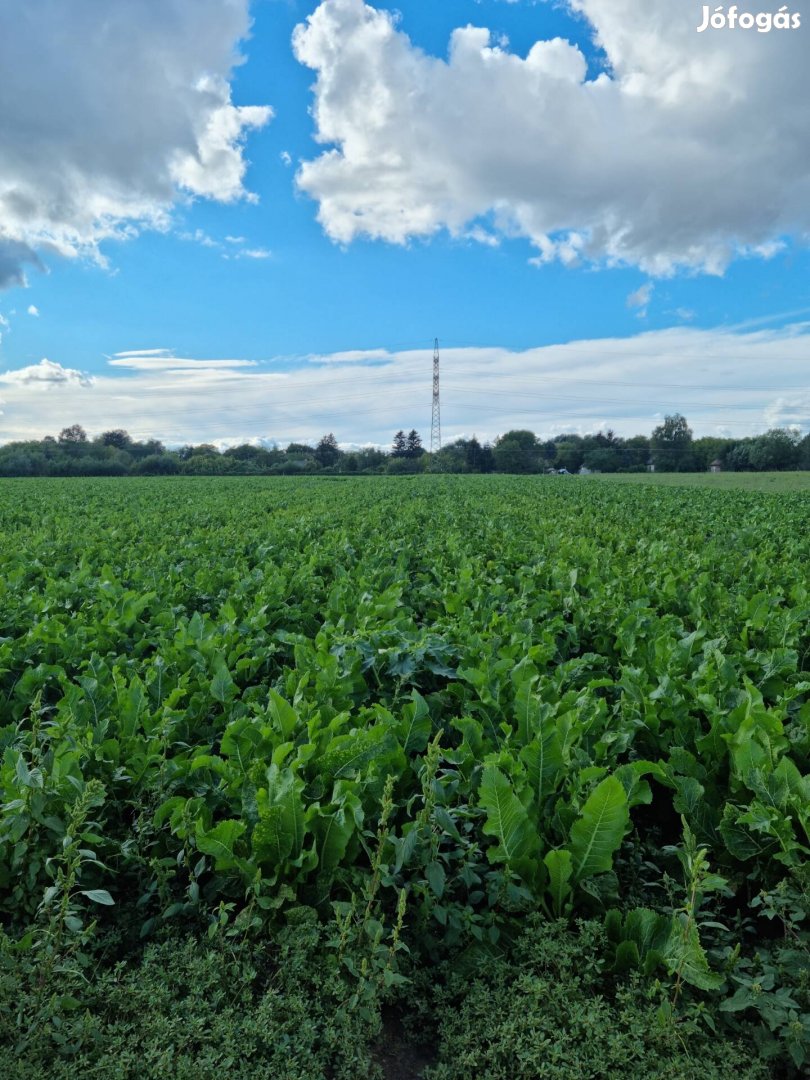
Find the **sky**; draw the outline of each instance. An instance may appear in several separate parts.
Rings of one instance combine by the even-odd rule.
[[[441,343],[443,441],[474,434],[484,441],[518,426],[547,437],[566,432],[648,433],[667,414],[683,412],[697,435],[745,436],[779,426],[810,427],[810,0],[787,4],[791,27],[765,17],[755,27],[706,27],[703,4],[687,0],[403,0],[394,5],[347,0],[31,0],[0,6],[0,442],[41,437],[80,422],[92,436],[115,427],[168,444],[311,441],[331,431],[342,445],[389,444],[395,430],[415,428],[429,439],[433,341]],[[760,0],[749,10],[776,16],[778,4]]]

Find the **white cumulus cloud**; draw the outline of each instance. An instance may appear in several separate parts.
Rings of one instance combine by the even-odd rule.
[[[240,58],[237,45],[249,34],[249,0],[121,0],[100,6],[96,0],[27,0],[0,16],[0,287],[25,284],[25,266],[39,266],[50,253],[100,259],[99,244],[109,237],[127,237],[143,227],[167,228],[173,203],[185,193],[227,202],[252,197],[244,185],[246,166],[243,150],[247,131],[264,125],[273,114],[268,107],[235,105],[231,100],[230,75]]]
[[[787,237],[810,234],[810,71],[806,61],[806,30],[697,32],[702,7],[671,0],[567,0],[570,11],[585,18],[608,60],[607,71],[589,78],[585,55],[566,39],[538,40],[525,56],[512,52],[485,29],[469,26],[454,30],[447,59],[430,56],[413,44],[394,15],[357,0],[325,0],[293,34],[296,57],[316,73],[313,113],[323,152],[297,170],[298,187],[317,201],[319,220],[331,239],[344,244],[362,235],[398,244],[442,230],[468,237],[475,222],[489,226],[481,235],[524,236],[537,248],[537,260],[635,265],[652,275],[666,275],[682,268],[720,274],[734,257],[771,257]]]
[[[73,386],[90,387],[95,381],[94,377],[88,375],[78,370],[64,367],[58,363],[44,358],[37,364],[0,373],[0,383],[7,386],[28,387],[32,386],[39,387]]]

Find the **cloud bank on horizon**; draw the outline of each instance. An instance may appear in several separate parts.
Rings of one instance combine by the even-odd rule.
[[[646,434],[668,413],[684,412],[697,435],[747,435],[778,426],[810,427],[810,392],[805,385],[810,322],[777,329],[700,330],[689,327],[641,333],[632,338],[588,340],[519,351],[500,348],[463,348],[442,350],[443,434],[446,440],[474,434],[484,441],[515,427],[528,427],[546,438],[569,431],[584,434],[611,427],[621,435]],[[249,441],[275,442],[310,441],[331,430],[344,446],[362,441],[387,446],[398,428],[429,431],[429,386],[425,377],[425,350],[395,352],[382,349],[309,356],[297,367],[232,360],[178,358],[167,348],[121,352],[107,361],[117,372],[90,376],[49,361],[0,375],[0,401],[9,440],[37,439],[80,421],[92,435],[120,426],[139,438],[159,438],[171,445],[208,441],[223,447]],[[771,369],[775,355],[780,357],[780,386],[763,386],[763,374]]]
[[[252,197],[243,184],[246,165],[242,148],[247,130],[265,125],[273,114],[268,106],[233,106],[229,81],[233,69],[241,60],[237,45],[250,31],[249,0],[117,0],[100,8],[96,0],[35,0],[0,16],[0,288],[24,285],[26,266],[41,267],[48,254],[89,257],[104,262],[99,245],[105,240],[132,237],[142,228],[167,229],[173,204],[187,195],[228,202]]]
[[[298,169],[297,185],[317,202],[320,223],[332,239],[344,244],[364,236],[399,244],[444,230],[485,240],[519,236],[530,239],[539,264],[553,260],[635,266],[661,277],[682,269],[720,275],[735,256],[773,255],[790,235],[806,240],[810,232],[810,77],[805,29],[772,32],[718,31],[697,34],[702,7],[662,0],[568,0],[569,9],[587,20],[608,64],[596,78],[588,78],[586,56],[564,38],[538,41],[523,58],[493,41],[490,31],[470,25],[453,31],[447,60],[431,56],[415,46],[391,14],[358,0],[325,0],[294,33],[296,58],[316,72],[314,115],[317,139],[328,147]]]

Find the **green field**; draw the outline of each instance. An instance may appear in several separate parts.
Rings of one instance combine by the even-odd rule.
[[[714,474],[706,472],[698,473],[676,473],[606,474],[594,475],[587,479],[633,484],[637,483],[671,487],[692,486],[716,491],[737,490],[757,491],[774,493],[797,492],[810,492],[810,471],[786,471],[782,472],[725,472]]]
[[[651,478],[442,477],[329,479],[0,480],[0,917],[0,1045],[9,1046],[7,1077],[350,1077],[521,1078],[797,1077],[810,1058],[807,861],[810,820],[810,496],[707,487]]]

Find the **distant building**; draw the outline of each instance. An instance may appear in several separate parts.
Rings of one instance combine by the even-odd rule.
[[[651,457],[647,463],[646,468],[648,472],[653,473],[656,471],[655,464]]]
[[[718,459],[714,459],[710,464],[709,468],[710,472],[715,473],[719,473],[723,471],[722,462]]]

